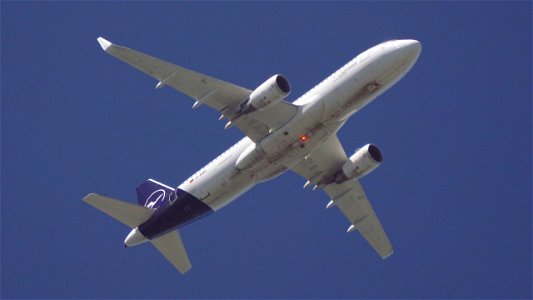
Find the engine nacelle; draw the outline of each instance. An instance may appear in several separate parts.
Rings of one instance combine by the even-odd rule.
[[[382,161],[383,157],[381,152],[377,146],[372,144],[368,144],[363,147],[357,150],[342,167],[342,169],[335,177],[335,182],[339,184],[345,181],[356,178],[360,178],[368,174],[378,167]]]
[[[259,110],[263,110],[268,107],[280,101],[290,94],[291,88],[290,84],[286,78],[282,75],[278,74],[273,76],[266,81],[257,88],[250,94],[249,99],[247,102],[246,114],[249,111]]]

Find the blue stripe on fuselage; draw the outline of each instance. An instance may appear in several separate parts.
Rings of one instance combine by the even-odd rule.
[[[192,195],[180,189],[176,189],[177,200],[167,203],[163,206],[158,208],[152,216],[144,223],[138,227],[140,232],[149,239],[155,238],[183,226],[196,220],[213,212],[211,208],[200,200]]]

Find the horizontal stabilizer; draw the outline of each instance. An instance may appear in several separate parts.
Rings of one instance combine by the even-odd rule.
[[[126,202],[106,197],[94,193],[90,193],[82,200],[108,215],[128,226],[134,228],[143,223],[153,214],[154,210]]]
[[[97,40],[104,51],[107,51],[108,48],[112,46],[113,46],[113,44],[107,40],[101,37],[98,37]]]
[[[152,243],[163,256],[182,274],[188,272],[192,266],[188,257],[187,253],[180,236],[179,232],[177,230],[150,241],[153,242]]]

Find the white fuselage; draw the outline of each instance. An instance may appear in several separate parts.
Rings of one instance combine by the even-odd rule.
[[[393,40],[375,46],[360,54],[294,102],[299,106],[297,114],[288,122],[256,143],[245,137],[186,180],[179,187],[202,201],[215,211],[225,206],[258,183],[277,177],[318,148],[329,137],[337,132],[348,118],[373,100],[403,77],[409,70],[417,59],[420,49],[419,43],[412,40]],[[242,169],[236,166],[240,156],[258,150],[265,155],[250,158]]]

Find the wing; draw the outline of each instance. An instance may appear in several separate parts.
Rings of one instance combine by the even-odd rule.
[[[357,229],[383,259],[388,257],[393,254],[393,248],[379,220],[373,210],[371,205],[357,179],[353,179],[341,184],[331,184],[324,187],[324,189],[331,199],[333,205],[337,206],[350,221],[352,225],[348,229],[348,233]]]
[[[334,206],[338,207],[352,225],[348,229],[348,233],[357,229],[383,259],[393,254],[392,246],[385,232],[363,190],[357,179],[352,179],[340,184],[332,183],[326,184],[328,178],[330,178],[341,168],[343,163],[348,159],[336,135],[332,135],[323,145],[306,158],[290,169],[309,180],[306,185],[310,183],[315,184],[315,187],[322,187],[331,199],[326,208]]]
[[[237,106],[251,94],[251,90],[178,66],[162,60],[128,48],[114,44],[100,37],[98,41],[104,51],[143,72],[151,76],[159,81],[155,88],[160,88],[167,85],[197,100],[193,106],[195,108],[202,104],[209,106],[220,112]],[[235,121],[235,125],[254,142],[258,141],[271,131],[279,128],[291,119],[297,111],[297,106],[284,101],[280,102],[262,111],[253,112],[242,117]]]

